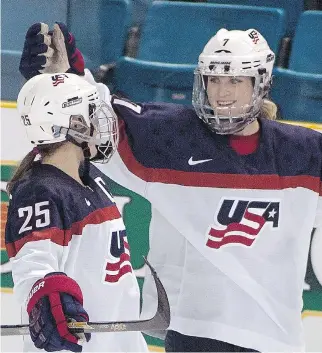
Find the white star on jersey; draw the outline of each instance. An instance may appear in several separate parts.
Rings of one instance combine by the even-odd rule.
[[[269,212],[269,218],[274,218],[274,217],[276,213],[275,209],[273,209],[273,210]]]

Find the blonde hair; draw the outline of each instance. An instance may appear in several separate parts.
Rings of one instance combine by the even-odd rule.
[[[263,103],[261,108],[261,112],[264,117],[270,120],[276,120],[277,118],[277,107],[275,103],[270,100],[264,98]]]
[[[27,171],[31,169],[37,155],[40,154],[41,158],[52,155],[55,151],[65,144],[66,144],[66,140],[62,142],[55,143],[53,144],[49,144],[43,145],[36,147],[25,156],[20,163],[17,168],[14,174],[8,183],[6,189],[8,194],[10,194],[11,193],[13,188],[17,181],[21,179],[26,173]]]

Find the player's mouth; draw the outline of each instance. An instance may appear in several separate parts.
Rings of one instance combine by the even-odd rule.
[[[232,106],[235,102],[236,104],[236,100],[232,101],[217,101],[217,106],[220,107],[228,107]]]

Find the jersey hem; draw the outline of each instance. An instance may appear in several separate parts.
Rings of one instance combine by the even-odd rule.
[[[284,352],[288,351],[295,352],[304,352],[305,350],[304,343],[302,344],[292,346],[269,337],[261,335],[261,334],[244,329],[240,329],[228,325],[206,321],[198,320],[190,320],[176,317],[172,318],[169,330],[173,330],[185,335],[200,337],[204,337],[219,340],[242,347],[261,351],[278,352]]]

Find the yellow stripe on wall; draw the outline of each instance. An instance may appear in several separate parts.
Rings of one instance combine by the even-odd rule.
[[[165,349],[163,347],[152,345],[148,345],[149,351],[152,352],[165,352]]]
[[[7,166],[14,166],[19,164],[19,161],[13,160],[0,160],[0,165]]]
[[[0,108],[17,108],[17,103],[14,101],[0,101]]]
[[[312,129],[318,130],[322,130],[322,124],[318,123],[306,122],[298,121],[292,121],[280,120],[278,121],[284,123],[288,124],[300,126]]]
[[[316,317],[322,317],[322,313],[321,311],[309,310],[304,310],[302,313],[302,318],[315,316]]]

